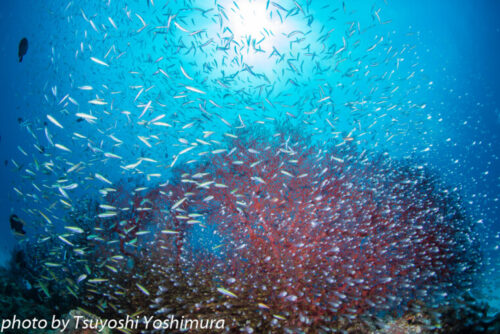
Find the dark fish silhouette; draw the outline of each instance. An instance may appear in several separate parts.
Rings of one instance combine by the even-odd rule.
[[[28,48],[28,40],[25,38],[24,38],[20,41],[18,49],[19,62],[22,62],[23,56],[26,55]]]
[[[11,228],[15,234],[19,235],[24,236],[26,233],[23,228],[25,223],[24,222],[24,221],[20,219],[17,215],[13,214],[12,214],[9,219]]]

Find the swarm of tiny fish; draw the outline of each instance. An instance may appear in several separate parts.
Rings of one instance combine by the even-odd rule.
[[[407,144],[413,153],[431,149],[425,140],[412,144],[413,135],[425,133],[426,104],[420,100],[419,92],[432,84],[422,74],[412,45],[391,42],[395,35],[378,1],[355,10],[343,2],[328,4],[318,1],[194,1],[119,4],[110,0],[54,3],[53,21],[62,26],[60,38],[50,41],[49,69],[53,73],[43,81],[43,107],[20,124],[33,140],[33,148],[18,147],[25,160],[12,162],[23,180],[12,188],[24,208],[21,218],[29,224],[22,243],[36,245],[39,271],[35,287],[49,299],[57,291],[78,301],[87,311],[106,317],[168,314],[224,317],[228,327],[255,330],[329,328],[336,321],[353,321],[364,315],[377,316],[404,309],[415,298],[433,304],[471,286],[478,259],[468,218],[461,208],[456,189],[447,190],[425,166],[408,158]],[[390,147],[405,158],[396,160],[386,151]]]
[[[373,315],[396,310],[403,311],[410,301],[417,299],[433,303],[470,287],[480,257],[474,251],[474,234],[456,199],[426,170],[395,161],[375,160],[357,152],[352,145],[339,150],[328,146],[316,152],[310,147],[280,134],[272,139],[254,137],[255,131],[241,131],[237,139],[231,139],[231,151],[210,153],[208,161],[189,170],[177,169],[171,182],[129,197],[123,196],[123,189],[108,196],[106,208],[113,207],[115,215],[105,215],[105,223],[118,237],[106,244],[115,244],[114,250],[143,262],[145,257],[168,278],[176,268],[187,276],[197,292],[201,270],[205,289],[210,286],[230,303],[242,303],[252,305],[266,315],[285,322],[289,326],[317,325],[342,317],[352,320],[363,314]],[[152,280],[148,273],[133,287],[141,296],[168,295],[161,278]],[[124,258],[116,253],[109,253],[111,259]],[[106,265],[112,273],[122,271]]]
[[[50,238],[50,242],[59,242],[61,249],[47,255],[40,271],[59,280],[66,276],[66,289],[74,294],[89,311],[110,317],[122,315],[160,315],[173,313],[179,316],[210,314],[227,318],[230,328],[248,326],[255,329],[287,328],[292,330],[327,327],[339,321],[355,322],[362,316],[381,316],[386,313],[403,312],[412,301],[421,300],[434,306],[470,288],[479,259],[468,219],[460,208],[458,199],[424,168],[393,160],[357,152],[354,143],[339,148],[329,143],[318,149],[305,144],[300,135],[287,127],[288,136],[280,133],[269,138],[269,134],[242,129],[225,142],[233,149],[209,152],[205,160],[187,169],[176,168],[170,181],[147,189],[128,189],[129,185],[124,183],[108,194],[102,202],[89,202],[83,212],[73,218],[79,226],[65,226],[67,232]]]

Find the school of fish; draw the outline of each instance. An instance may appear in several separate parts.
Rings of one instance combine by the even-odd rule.
[[[380,312],[400,308],[413,298],[437,302],[458,289],[468,289],[478,256],[468,256],[476,241],[453,195],[427,173],[425,166],[402,163],[386,152],[390,146],[409,153],[428,151],[427,142],[412,143],[412,135],[425,133],[426,105],[418,96],[429,84],[418,63],[414,45],[394,43],[390,20],[384,16],[385,1],[362,5],[354,10],[347,1],[324,2],[312,0],[198,1],[194,0],[129,3],[111,1],[69,1],[50,14],[68,37],[51,40],[49,66],[52,76],[36,89],[42,94],[41,106],[20,124],[33,142],[31,147],[18,147],[26,162],[12,161],[22,180],[12,190],[24,209],[19,215],[25,223],[21,243],[32,245],[41,272],[35,288],[48,298],[57,293],[77,299],[83,311],[100,315],[223,314],[229,330],[239,325],[247,331],[310,328],[326,331],[329,323],[340,318],[351,322],[363,313],[379,317]]]

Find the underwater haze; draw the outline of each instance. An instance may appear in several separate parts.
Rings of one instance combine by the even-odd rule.
[[[79,314],[88,319],[165,318],[216,319],[224,324],[207,332],[277,333],[282,332],[324,333],[357,330],[364,333],[411,332],[438,333],[500,331],[500,82],[500,5],[499,1],[307,0],[239,0],[189,1],[145,0],[21,1],[5,0],[0,4],[1,92],[3,102],[0,125],[1,181],[0,289],[1,319],[71,317]],[[137,327],[108,323],[106,329],[128,333],[161,331],[139,320]],[[10,331],[36,331],[34,326]]]

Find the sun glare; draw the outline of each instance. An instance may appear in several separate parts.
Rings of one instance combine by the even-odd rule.
[[[234,3],[228,14],[230,28],[234,34],[236,40],[246,39],[250,36],[254,39],[259,40],[264,37],[268,37],[269,35],[274,34],[274,30],[280,27],[278,26],[271,17],[271,11],[266,10],[266,3],[262,1],[251,1],[245,0],[238,3]]]
[[[236,42],[247,51],[246,56],[248,61],[254,62],[265,55],[266,59],[273,50],[273,47],[278,48],[284,42],[281,34],[289,29],[288,24],[283,17],[279,16],[277,11],[273,10],[273,8],[269,6],[267,1],[253,0],[244,0],[236,2],[228,1],[229,6],[226,7],[227,21],[225,25],[233,35]]]

